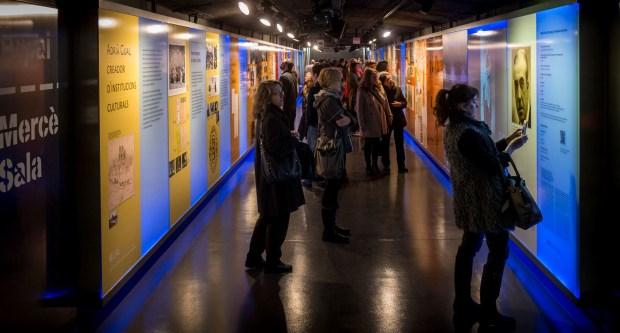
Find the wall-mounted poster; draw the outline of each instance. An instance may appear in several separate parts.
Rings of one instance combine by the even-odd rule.
[[[140,33],[140,80],[141,84],[140,95],[140,126],[141,168],[140,172],[141,182],[141,224],[142,254],[146,254],[169,229],[169,197],[168,166],[168,114],[167,109],[168,73],[167,69],[168,57],[168,40],[167,25],[161,22],[139,17]]]
[[[423,145],[427,145],[427,120],[428,114],[427,110],[428,106],[428,95],[427,56],[427,40],[416,40],[414,43],[414,94],[414,101],[413,105],[414,115],[414,135]]]
[[[250,124],[246,122],[249,112],[252,112],[250,94],[251,94],[250,87],[252,83],[252,71],[249,62],[250,44],[252,44],[241,37],[238,41],[238,59],[240,80],[239,83],[240,86],[239,109],[240,128],[239,133],[239,148],[240,152],[246,151],[249,146],[248,133],[250,129]]]
[[[207,106],[206,143],[207,148],[208,174],[208,183],[211,187],[220,176],[220,156],[221,158],[220,143],[221,138],[220,131],[220,97],[219,93],[220,89],[220,67],[217,60],[219,56],[217,53],[220,48],[219,44],[220,40],[220,34],[207,31],[206,36],[207,53],[213,52],[211,63],[207,62],[206,66],[207,90],[206,102]]]
[[[405,44],[406,49],[405,80],[405,89],[402,90],[407,100],[407,128],[412,135],[415,135],[415,125],[414,102],[415,78],[414,50],[414,41],[410,41]]]
[[[187,87],[190,76],[185,65],[190,63],[189,54],[189,41],[192,36],[187,28],[169,24],[169,82],[168,117],[169,122],[168,131],[168,140],[169,158],[168,163],[170,194],[170,225],[176,224],[190,207],[191,203],[191,182],[190,165],[191,157],[190,152],[191,132],[190,95]]]
[[[168,69],[169,73],[169,95],[171,96],[186,92],[186,48],[186,44],[182,42],[178,44],[170,44],[168,53],[169,57]]]
[[[439,126],[435,120],[433,112],[437,95],[444,85],[444,63],[443,40],[441,36],[427,40],[426,55],[427,59],[427,100],[426,117],[423,121],[426,125],[426,147],[436,158],[441,163],[445,165],[446,157],[445,159],[443,140],[443,128]]]
[[[532,68],[531,64],[532,54],[532,48],[529,46],[519,46],[510,50],[510,60],[512,65],[512,69],[510,73],[510,82],[512,102],[511,109],[511,114],[512,124],[521,125],[527,124],[528,128],[531,128],[531,78]]]
[[[406,91],[407,65],[407,48],[405,43],[399,43],[399,54],[397,68],[398,75],[397,75],[399,82],[400,87],[404,95],[406,95]]]
[[[138,21],[137,17],[104,10],[99,10],[100,19],[116,22],[113,26],[99,26],[99,44],[100,148],[101,216],[102,294],[108,293],[141,256],[141,197],[140,190],[141,186],[140,175],[141,165],[139,156],[141,156],[140,141],[139,57],[140,53]]]
[[[230,37],[230,54],[229,58],[230,62],[230,103],[231,125],[231,160],[236,161],[240,156],[240,145],[241,125],[240,121],[241,117],[240,96],[240,61],[240,51],[237,37]]]
[[[205,125],[207,117],[207,108],[205,87],[206,75],[205,69],[208,65],[207,48],[205,42],[205,32],[200,30],[189,29],[190,73],[190,78],[189,82],[190,90],[191,109],[190,130],[191,133],[190,138],[191,143],[190,148],[190,154],[192,161],[190,168],[190,199],[192,205],[199,201],[207,191],[208,180],[207,179],[208,168],[207,161],[207,151],[206,147],[207,133]]]
[[[539,138],[537,145],[538,204],[543,213],[544,219],[537,227],[537,255],[546,267],[576,296],[580,296],[579,255],[579,135],[579,4],[573,4],[537,13],[536,23],[537,49],[538,97],[537,101],[538,119],[537,134]]]
[[[508,20],[507,52],[508,62],[507,74],[508,82],[508,106],[505,110],[507,117],[507,130],[508,134],[523,127],[522,123],[527,123],[527,129],[528,143],[511,155],[518,166],[521,174],[527,183],[532,185],[528,187],[534,197],[537,198],[537,188],[532,184],[537,184],[537,129],[537,115],[536,111],[537,91],[536,66],[533,62],[536,58],[536,13]],[[536,241],[536,226],[526,231],[517,228],[514,233],[532,253],[537,254]],[[524,118],[519,118],[520,113]],[[512,115],[517,116],[514,120]]]
[[[231,89],[233,86],[233,79],[231,73],[230,55],[231,51],[231,36],[226,34],[220,34],[218,57],[220,60],[218,65],[220,82],[219,89],[220,99],[219,97],[220,133],[220,176],[222,176],[230,167],[235,160],[232,159],[231,144],[232,139],[230,134],[231,132]]]

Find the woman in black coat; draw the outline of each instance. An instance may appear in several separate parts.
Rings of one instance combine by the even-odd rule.
[[[281,261],[281,247],[285,239],[289,223],[290,213],[305,203],[305,201],[300,179],[293,179],[269,183],[263,177],[261,154],[262,149],[271,157],[273,163],[284,160],[291,154],[295,154],[297,139],[292,135],[288,125],[288,117],[282,109],[283,101],[283,90],[280,82],[271,80],[261,82],[257,90],[254,101],[254,110],[256,117],[256,132],[255,175],[259,218],[255,226],[245,264],[248,269],[256,269],[264,267],[267,273],[286,273],[292,271],[292,266],[285,264]],[[266,261],[262,259],[262,251],[266,251]]]
[[[446,127],[444,142],[446,153],[450,166],[450,174],[454,195],[454,208],[456,225],[463,230],[462,242],[457,253],[455,263],[455,283],[454,322],[459,332],[461,327],[466,330],[476,321],[480,321],[480,332],[505,332],[514,328],[515,320],[499,313],[496,307],[496,301],[499,295],[505,263],[508,257],[508,231],[500,225],[500,213],[505,191],[502,180],[502,171],[505,154],[510,154],[527,142],[527,137],[518,129],[512,135],[495,143],[492,139],[489,127],[483,122],[475,119],[474,115],[478,113],[478,89],[459,83],[449,90],[441,90],[436,97],[435,115],[439,124]],[[480,288],[481,306],[474,302],[471,297],[471,283],[473,259],[481,247],[485,237],[489,253],[483,270]]]

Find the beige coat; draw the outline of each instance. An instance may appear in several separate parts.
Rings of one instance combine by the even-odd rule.
[[[390,109],[387,99],[381,92],[376,90],[372,92],[366,89],[360,87],[358,90],[356,104],[356,109],[358,116],[361,136],[365,138],[378,138],[384,135],[388,134],[392,119],[392,115]]]

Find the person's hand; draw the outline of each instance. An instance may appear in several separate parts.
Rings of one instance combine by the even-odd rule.
[[[397,101],[393,102],[391,104],[392,107],[398,108],[402,107],[402,103]]]
[[[300,136],[299,132],[294,131],[290,131],[291,135],[298,140],[299,140]]]
[[[506,138],[507,143],[509,144],[514,140],[522,136],[523,132],[522,129],[516,129],[511,135]]]
[[[528,137],[527,135],[523,135],[514,140],[508,147],[507,150],[508,153],[511,154],[515,151],[519,149],[528,141]]]

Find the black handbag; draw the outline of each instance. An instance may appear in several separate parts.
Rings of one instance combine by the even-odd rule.
[[[301,164],[296,149],[282,158],[276,158],[267,152],[267,151],[264,147],[264,142],[262,132],[262,125],[260,131],[259,146],[260,144],[261,170],[263,178],[267,184],[285,181],[293,179],[299,179],[301,175]]]
[[[501,222],[504,227],[513,230],[515,226],[520,228],[526,230],[542,221],[543,217],[542,213],[535,200],[526,186],[525,180],[521,178],[520,174],[511,156],[505,153],[504,158],[513,169],[516,175],[512,175],[508,172],[502,172],[505,188],[505,196],[501,211]]]
[[[344,173],[345,163],[344,155],[345,156],[344,146],[341,140],[337,134],[334,138],[329,138],[325,136],[320,136],[317,140],[316,150],[314,155],[316,163],[316,174],[327,179],[333,179],[342,177]]]
[[[304,143],[305,142],[297,141],[296,146],[297,154],[300,160],[301,168],[301,179],[306,179],[310,180],[314,179],[315,171],[314,155],[311,149],[308,144]]]

